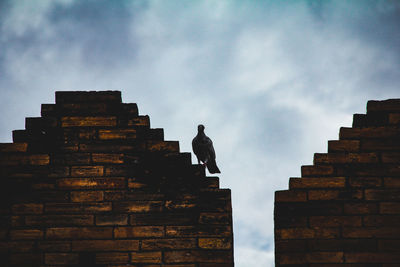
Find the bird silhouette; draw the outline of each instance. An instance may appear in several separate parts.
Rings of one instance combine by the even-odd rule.
[[[205,135],[204,130],[205,129],[204,125],[199,124],[201,125],[198,125],[198,131],[197,135],[193,138],[192,143],[192,147],[193,151],[197,158],[199,165],[201,161],[206,166],[208,170],[211,174],[216,173],[220,173],[220,171],[216,163],[216,156],[212,141],[209,137]]]

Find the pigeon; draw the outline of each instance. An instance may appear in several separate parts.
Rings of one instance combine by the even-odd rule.
[[[213,144],[211,139],[205,135],[204,130],[205,129],[204,125],[199,124],[201,125],[198,125],[198,133],[194,138],[192,142],[192,149],[198,160],[198,163],[203,162],[204,166],[206,166],[208,170],[211,174],[217,173],[221,173],[215,161],[216,157],[215,151],[213,147]]]

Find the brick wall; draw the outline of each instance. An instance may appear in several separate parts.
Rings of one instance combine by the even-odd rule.
[[[13,131],[13,143],[0,143],[0,171],[2,183],[0,191],[0,266],[83,266],[192,267],[233,267],[233,244],[231,198],[230,189],[220,189],[218,177],[206,177],[203,166],[191,164],[191,154],[179,152],[179,143],[175,141],[164,141],[163,129],[151,129],[149,117],[139,115],[137,105],[122,103],[120,91],[105,91],[101,92],[56,92],[56,104],[43,104],[40,118],[26,118],[26,129]]]
[[[290,178],[289,190],[277,191],[275,195],[275,244],[276,266],[298,266],[317,267],[321,266],[384,267],[400,266],[400,99],[381,101],[368,101],[367,114],[354,114],[353,127],[340,129],[339,140],[328,141],[328,153],[315,153],[313,166],[301,166],[302,178]]]

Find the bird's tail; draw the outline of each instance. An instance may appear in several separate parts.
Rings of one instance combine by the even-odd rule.
[[[208,171],[212,174],[216,173],[220,173],[220,172],[219,168],[218,168],[215,160],[212,160],[208,161],[206,166],[207,166]]]

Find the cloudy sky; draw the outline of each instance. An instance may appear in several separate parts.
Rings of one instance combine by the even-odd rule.
[[[40,103],[54,103],[54,92],[64,90],[121,90],[124,103],[138,103],[140,113],[150,115],[152,128],[164,128],[167,140],[180,140],[181,151],[191,151],[191,140],[196,133],[196,124],[205,123],[207,134],[213,139],[220,168],[221,187],[232,188],[234,214],[235,258],[237,267],[260,266],[273,266],[273,191],[287,189],[289,177],[299,177],[300,166],[312,164],[313,153],[327,151],[327,141],[337,139],[340,126],[351,126],[352,113],[365,113],[366,100],[400,98],[400,2],[371,0],[338,1],[224,1],[182,1],[174,0],[142,1],[0,0],[0,142],[11,142],[11,130],[24,129],[24,117],[40,117]]]

